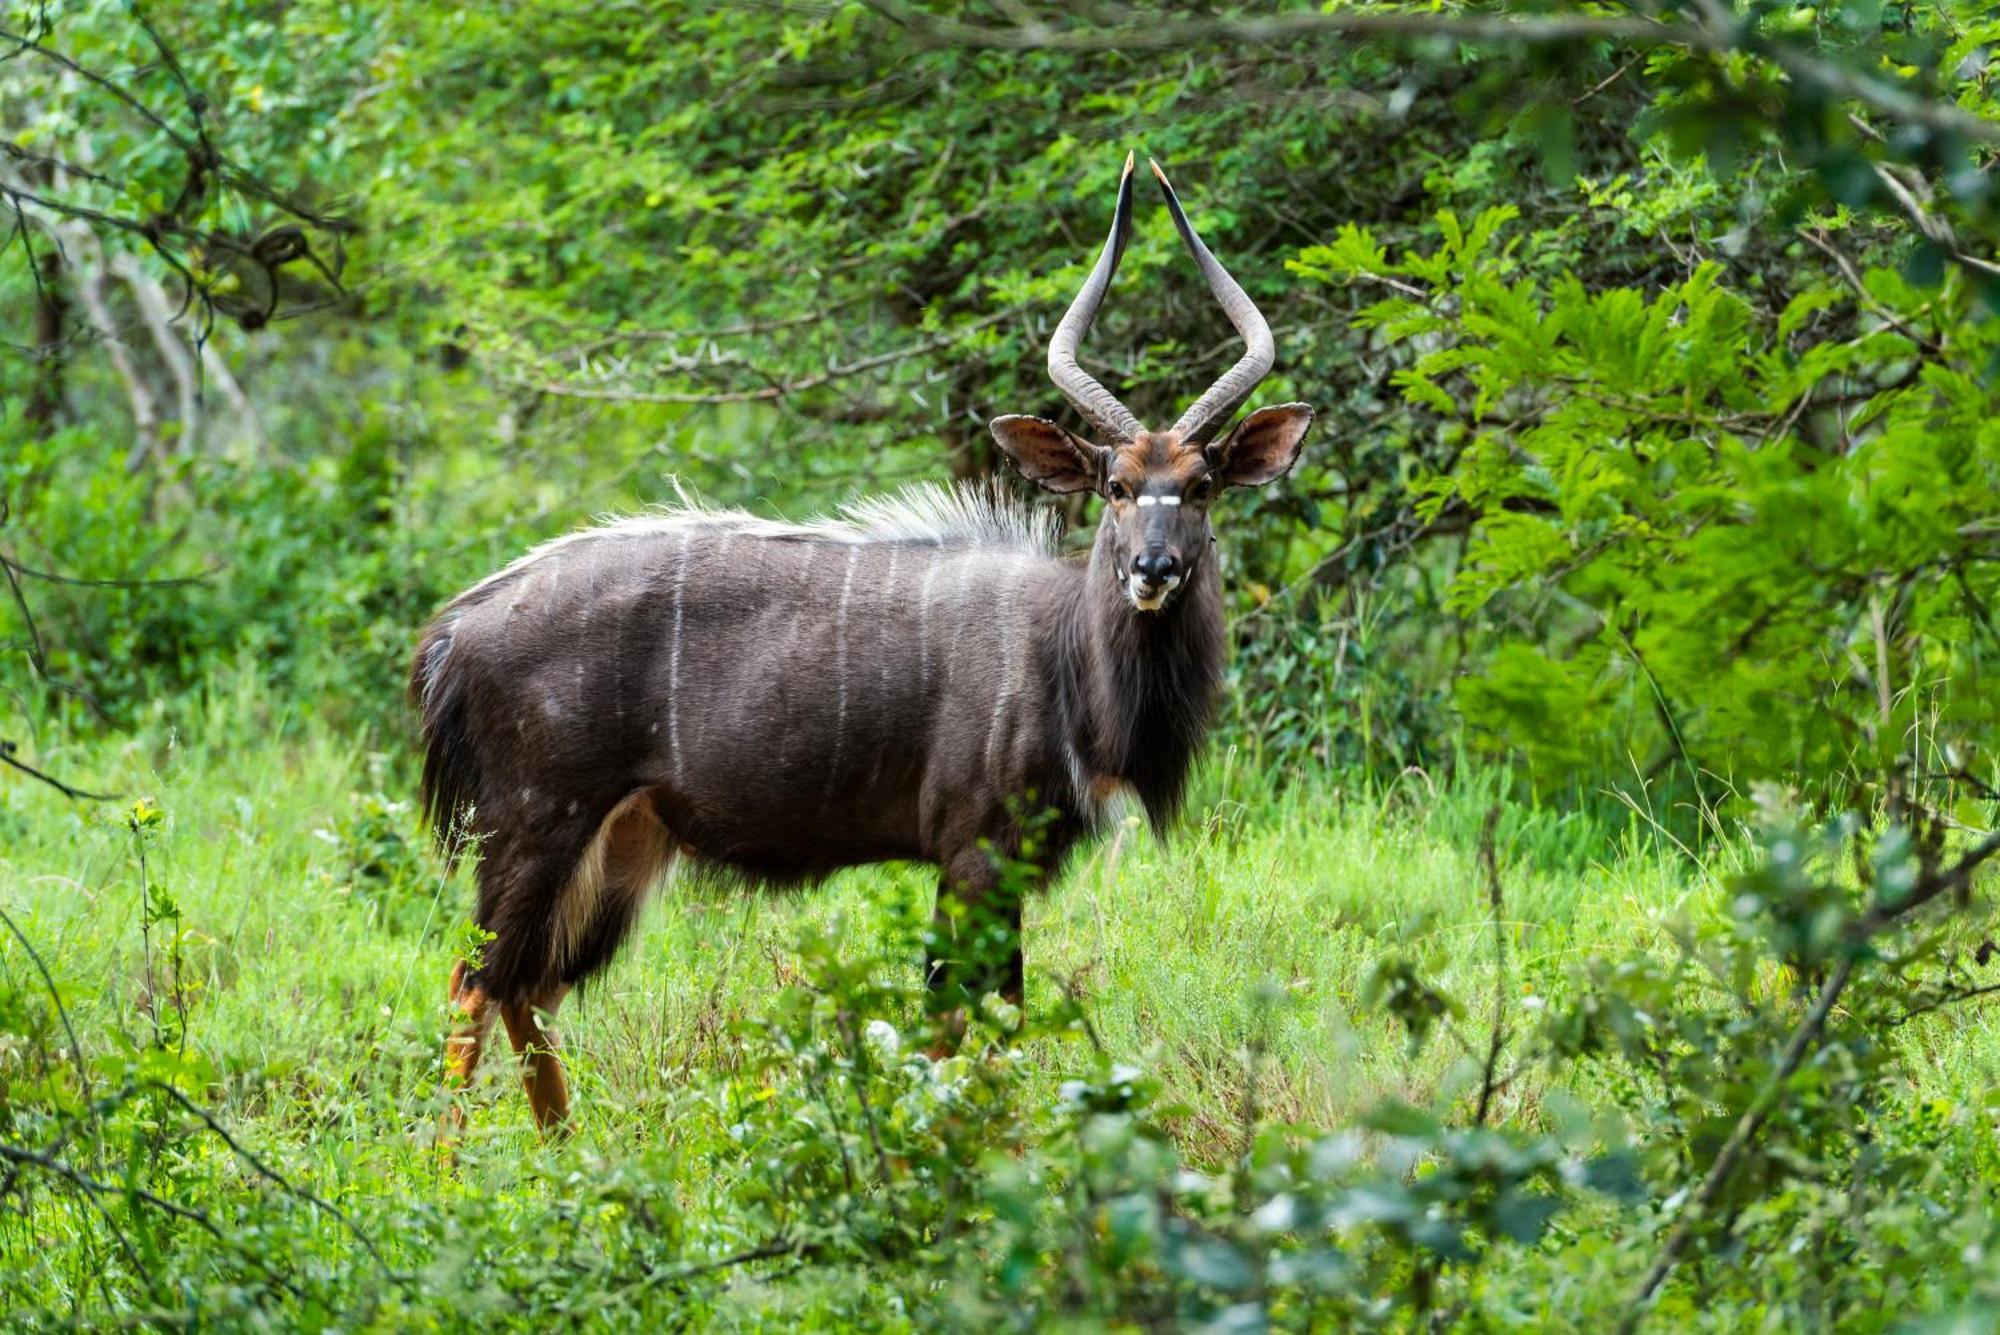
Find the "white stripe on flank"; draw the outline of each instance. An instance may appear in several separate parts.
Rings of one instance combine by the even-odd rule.
[[[669,738],[674,776],[677,782],[682,778],[683,760],[678,723],[679,703],[679,675],[684,617],[684,594],[688,561],[688,549],[693,530],[685,527],[681,533],[677,553],[672,597],[673,621],[669,659]]]
[[[836,735],[833,748],[830,777],[837,780],[844,741],[845,718],[847,711],[847,621],[856,559],[859,553],[859,547],[850,547],[847,552],[842,589],[836,617],[835,665],[837,689]]]
[[[957,607],[953,625],[953,639],[954,645],[962,641],[965,630],[965,623],[969,607],[967,589],[977,561],[968,556],[962,559],[956,598]],[[948,646],[946,657],[946,678],[948,684],[955,676],[955,665],[957,657]]]
[[[891,682],[890,662],[891,658],[888,649],[892,619],[895,615],[894,589],[900,552],[900,547],[890,545],[889,550],[889,563],[883,586],[883,605],[879,614],[881,674],[884,704],[888,701]]]
[[[1014,613],[1020,594],[1020,579],[1023,572],[1015,563],[1010,562],[1001,577],[1005,582],[994,626],[1001,639],[1000,648],[1003,660],[1001,680],[996,695],[985,747],[985,764],[990,774],[995,768],[995,751],[1008,708],[1020,688],[1019,678],[1024,664],[1023,637],[1014,623]]]
[[[932,587],[942,561],[935,559],[926,560],[926,571],[920,590],[919,611],[920,692],[927,701],[929,694],[930,659],[929,650],[929,634],[932,606]]]

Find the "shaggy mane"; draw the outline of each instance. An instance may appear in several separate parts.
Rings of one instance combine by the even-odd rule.
[[[476,599],[554,553],[581,542],[662,535],[692,525],[737,535],[783,541],[813,541],[845,544],[914,543],[943,547],[977,547],[1007,549],[1044,557],[1058,554],[1060,523],[1052,509],[1034,507],[1013,498],[997,478],[982,484],[913,483],[885,496],[868,496],[839,506],[833,513],[798,522],[770,519],[741,510],[709,506],[684,494],[678,502],[652,508],[637,515],[602,515],[595,525],[542,543],[452,600],[455,607]]]

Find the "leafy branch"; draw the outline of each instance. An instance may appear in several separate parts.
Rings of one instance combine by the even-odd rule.
[[[1818,1042],[1830,1015],[1867,955],[1870,941],[1940,896],[1965,893],[1978,870],[2000,852],[2000,831],[1981,839],[1945,867],[1926,865],[1908,892],[1892,900],[1879,900],[1847,928],[1841,953],[1805,1015],[1799,1021],[1753,1101],[1745,1109],[1687,1202],[1619,1321],[1621,1335],[1637,1329],[1659,1289],[1690,1246],[1704,1220],[1772,1115],[1782,1104],[1792,1078]]]

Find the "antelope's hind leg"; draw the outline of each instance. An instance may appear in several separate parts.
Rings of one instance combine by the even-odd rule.
[[[444,1084],[448,1100],[439,1127],[439,1147],[447,1150],[464,1127],[465,1113],[458,1095],[468,1087],[477,1068],[496,1012],[489,995],[476,984],[467,984],[467,964],[462,960],[454,963],[449,986],[449,1001],[458,1018],[446,1039]]]
[[[566,1078],[559,1053],[559,1039],[553,1025],[554,1016],[569,988],[565,984],[541,991],[529,1001],[504,1004],[499,1008],[515,1052],[522,1065],[522,1082],[538,1127],[545,1136],[558,1132],[569,1119],[569,1097]],[[538,1013],[547,1020],[538,1022]]]
[[[603,821],[561,894],[552,926],[560,979],[536,989],[526,998],[500,1007],[513,1046],[523,1063],[522,1079],[537,1123],[545,1136],[556,1132],[568,1121],[570,1102],[553,1016],[572,986],[609,963],[634,924],[650,890],[668,868],[676,845],[656,812],[650,791],[640,790],[623,799]]]
[[[476,1074],[492,1025],[504,1002],[530,996],[552,974],[547,914],[560,889],[572,875],[581,851],[594,840],[587,818],[563,828],[530,830],[507,827],[481,830],[476,921],[489,935],[478,961],[455,961],[448,993],[454,1021],[446,1041],[444,1085],[448,1100],[439,1128],[439,1149],[447,1155],[466,1123],[465,1092]]]

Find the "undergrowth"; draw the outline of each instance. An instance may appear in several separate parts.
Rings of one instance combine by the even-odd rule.
[[[1810,820],[1771,797],[1758,825],[1691,858],[1644,823],[1499,802],[1504,775],[1351,787],[1218,757],[1181,836],[1164,848],[1126,823],[1029,910],[1030,1001],[1024,1013],[990,997],[957,1055],[933,1060],[917,968],[928,881],[916,868],[856,873],[804,894],[754,901],[669,885],[634,950],[561,1018],[580,1109],[570,1138],[543,1146],[503,1072],[470,1093],[472,1132],[449,1163],[436,1150],[444,976],[466,939],[464,881],[444,878],[419,838],[398,763],[296,721],[243,748],[264,700],[250,687],[120,741],[55,750],[78,773],[144,796],[86,805],[24,783],[8,788],[0,973],[0,1292],[10,1324],[336,1325],[359,1328],[699,1324],[962,1328],[1197,1324],[1222,1329],[1617,1323],[1888,1325],[1913,1312],[1979,1312],[1994,1174],[1985,912],[1968,836]]]

